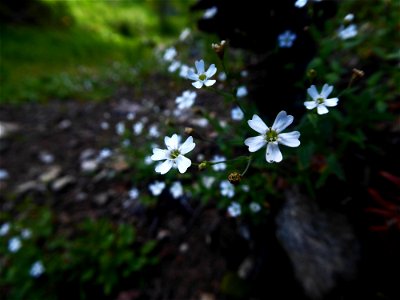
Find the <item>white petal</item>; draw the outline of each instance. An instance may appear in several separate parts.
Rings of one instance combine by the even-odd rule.
[[[191,136],[189,136],[186,140],[180,147],[179,149],[181,154],[183,155],[191,151],[195,148],[195,143],[193,141],[193,137]]]
[[[254,114],[251,120],[248,120],[248,124],[252,129],[261,134],[265,134],[268,129],[269,129],[268,127],[262,120],[258,115]]]
[[[292,131],[292,132],[278,134],[278,141],[279,143],[289,147],[298,147],[300,144],[299,138],[300,136],[300,132],[296,131]]]
[[[293,122],[293,116],[289,115],[284,111],[280,111],[282,112],[279,112],[272,126],[272,129],[276,131],[278,133],[285,129],[286,128]]]
[[[204,84],[200,81],[195,81],[197,82],[193,82],[192,84],[195,88],[200,89],[203,85]]]
[[[164,140],[164,141],[166,145],[169,149],[178,149],[179,139],[177,135],[178,134],[174,134],[170,137],[166,136]]]
[[[197,81],[198,79],[199,81],[199,77],[198,74],[197,74],[192,70],[194,69],[189,69],[189,70],[186,77],[189,79]]]
[[[310,88],[307,89],[308,94],[315,100],[315,99],[319,97],[319,94],[315,86],[316,85],[311,85]]]
[[[329,86],[328,84],[324,84],[323,89],[322,87],[321,95],[323,98],[327,98],[332,91],[333,90],[333,86]]]
[[[151,157],[152,160],[155,161],[167,159],[169,158],[169,151],[164,149],[155,148],[154,150],[153,148],[153,155]]]
[[[266,153],[266,161],[271,163],[272,162],[278,162],[282,161],[282,155],[279,149],[279,147],[277,143],[268,143]]]
[[[319,104],[317,108],[317,113],[320,115],[328,113],[328,110],[324,104]]]
[[[324,104],[329,107],[333,107],[336,106],[339,100],[338,98],[332,98],[328,99],[325,99]]]
[[[207,86],[211,86],[217,81],[215,80],[207,80],[203,83]]]
[[[157,173],[164,174],[168,172],[172,167],[173,165],[173,161],[171,160],[167,160],[162,163],[156,166],[155,170]]]
[[[249,152],[254,152],[258,150],[263,147],[266,143],[264,136],[255,136],[257,137],[252,137],[248,138],[244,141],[245,145],[249,147]]]
[[[305,101],[304,104],[306,108],[310,110],[315,108],[318,105],[316,101]]]
[[[206,73],[205,74],[207,77],[208,78],[212,77],[217,71],[217,69],[214,64],[211,64],[208,69]]]
[[[191,160],[182,155],[180,155],[176,158],[176,162],[179,172],[181,173],[185,173],[188,168],[189,168],[191,164]]]
[[[197,73],[200,74],[204,73],[204,61],[202,60],[198,60],[200,61],[195,61],[195,65],[197,70]]]

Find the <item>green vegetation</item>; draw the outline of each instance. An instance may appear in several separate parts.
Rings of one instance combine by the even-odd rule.
[[[40,2],[42,6],[48,8],[50,17],[43,17],[38,24],[1,24],[1,30],[0,101],[15,103],[30,101],[44,101],[54,98],[74,98],[86,100],[103,100],[113,92],[119,85],[132,84],[141,78],[136,74],[148,72],[154,64],[154,46],[177,36],[186,22],[186,14],[182,13],[187,9],[188,3],[177,1],[170,3],[159,1],[142,2],[134,1],[105,1],[72,1],[58,2],[50,1]],[[41,13],[37,9],[35,13]]]

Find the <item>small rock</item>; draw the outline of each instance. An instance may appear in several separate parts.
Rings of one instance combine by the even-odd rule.
[[[170,231],[165,229],[161,229],[157,234],[156,240],[157,239],[158,240],[162,240],[170,236]]]
[[[76,180],[73,176],[69,175],[67,175],[65,176],[60,178],[53,182],[52,186],[52,190],[58,192],[64,189],[68,186],[76,182]]]
[[[64,120],[63,120],[58,124],[58,128],[62,130],[65,130],[71,127],[72,123],[70,120],[66,119]]]
[[[254,260],[249,257],[247,257],[241,264],[239,267],[238,272],[238,276],[243,279],[247,279],[249,276],[252,270],[254,265]]]
[[[109,196],[107,192],[106,192],[98,194],[94,198],[94,202],[100,206],[101,206],[107,203],[107,202],[109,198]]]
[[[25,194],[29,192],[33,192],[35,191],[40,192],[44,192],[46,189],[44,185],[36,181],[32,180],[31,180],[18,185],[15,190],[16,194],[21,195]]]
[[[1,139],[5,138],[9,136],[13,133],[19,130],[19,126],[17,124],[13,123],[6,122],[0,121],[0,139]]]
[[[47,169],[41,176],[40,174],[39,181],[40,181],[44,183],[48,183],[55,180],[60,174],[61,172],[61,167],[57,165],[56,166],[52,166]]]
[[[90,173],[96,171],[98,169],[99,165],[98,161],[96,160],[86,160],[81,162],[81,170],[86,173]]]

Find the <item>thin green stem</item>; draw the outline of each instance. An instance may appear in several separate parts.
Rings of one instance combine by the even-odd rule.
[[[249,168],[251,164],[252,160],[252,156],[250,156],[252,155],[248,156],[248,160],[245,170],[242,172],[241,177],[243,177]]]

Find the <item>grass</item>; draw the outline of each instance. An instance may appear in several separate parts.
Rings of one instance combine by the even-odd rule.
[[[52,24],[41,24],[36,26],[1,24],[0,103],[23,103],[29,101],[46,101],[53,98],[75,98],[89,100],[101,100],[107,98],[118,85],[126,83],[132,84],[134,74],[149,71],[154,65],[154,49],[157,44],[169,41],[172,37],[176,37],[186,21],[184,11],[188,5],[183,1],[174,1],[170,4],[159,1],[90,1],[86,0],[62,2],[62,10],[58,2],[47,0],[41,3],[47,5],[52,13]]]

